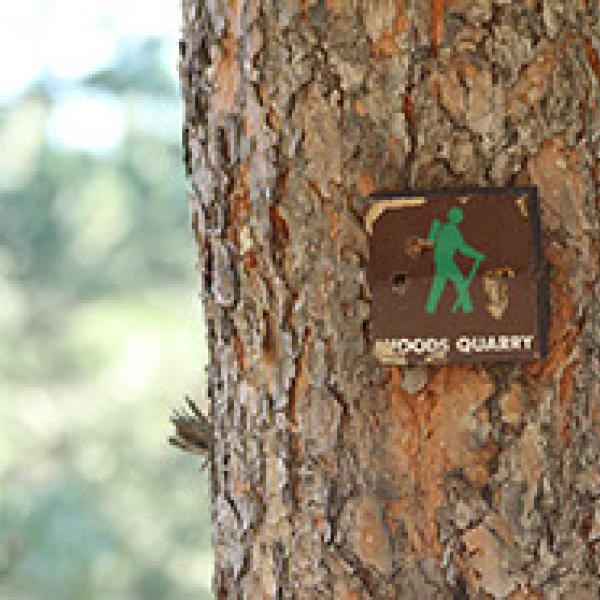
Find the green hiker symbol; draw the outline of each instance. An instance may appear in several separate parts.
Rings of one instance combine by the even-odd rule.
[[[449,279],[453,283],[457,294],[457,298],[451,312],[455,313],[460,307],[464,313],[473,313],[473,306],[469,292],[469,288],[485,255],[479,252],[467,244],[464,240],[458,226],[463,221],[463,210],[458,207],[453,207],[447,213],[448,222],[443,224],[436,218],[432,223],[428,238],[433,243],[435,272],[433,281],[426,304],[426,312],[432,315],[436,311],[442,294]],[[460,269],[454,261],[456,251],[475,260],[470,272],[466,278]]]

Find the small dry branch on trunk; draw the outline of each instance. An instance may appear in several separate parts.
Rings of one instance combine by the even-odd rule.
[[[170,444],[184,451],[201,456],[205,459],[204,467],[208,463],[213,445],[213,424],[209,417],[202,412],[191,398],[186,396],[185,401],[186,405],[183,409],[174,411],[170,419],[175,429],[175,435],[170,436],[169,441]]]

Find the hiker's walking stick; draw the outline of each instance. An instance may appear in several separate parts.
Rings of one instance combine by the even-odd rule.
[[[469,286],[471,284],[484,257],[480,255],[478,258],[476,258],[469,274],[465,281],[465,292],[468,293]],[[461,296],[459,295],[456,300],[451,311],[454,314],[457,310],[460,302]]]

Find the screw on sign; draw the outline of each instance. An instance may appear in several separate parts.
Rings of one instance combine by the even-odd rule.
[[[401,364],[527,360],[542,357],[546,354],[547,288],[541,250],[539,212],[536,187],[444,190],[424,193],[378,194],[372,196],[366,219],[370,250],[367,274],[372,296],[371,327],[376,357],[384,364]]]

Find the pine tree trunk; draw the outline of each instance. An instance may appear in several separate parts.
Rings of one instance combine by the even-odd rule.
[[[211,471],[214,514],[215,592],[218,598],[364,599],[369,598],[598,598],[600,571],[600,345],[598,253],[598,159],[600,151],[600,7],[595,0],[185,0],[181,71],[186,108],[185,145],[209,339],[208,389],[215,434]],[[378,367],[373,357],[369,329],[369,293],[366,282],[367,236],[363,222],[369,192],[377,190],[422,189],[461,185],[495,186],[528,183],[540,187],[545,254],[549,263],[551,304],[548,357],[534,363],[416,368]]]

